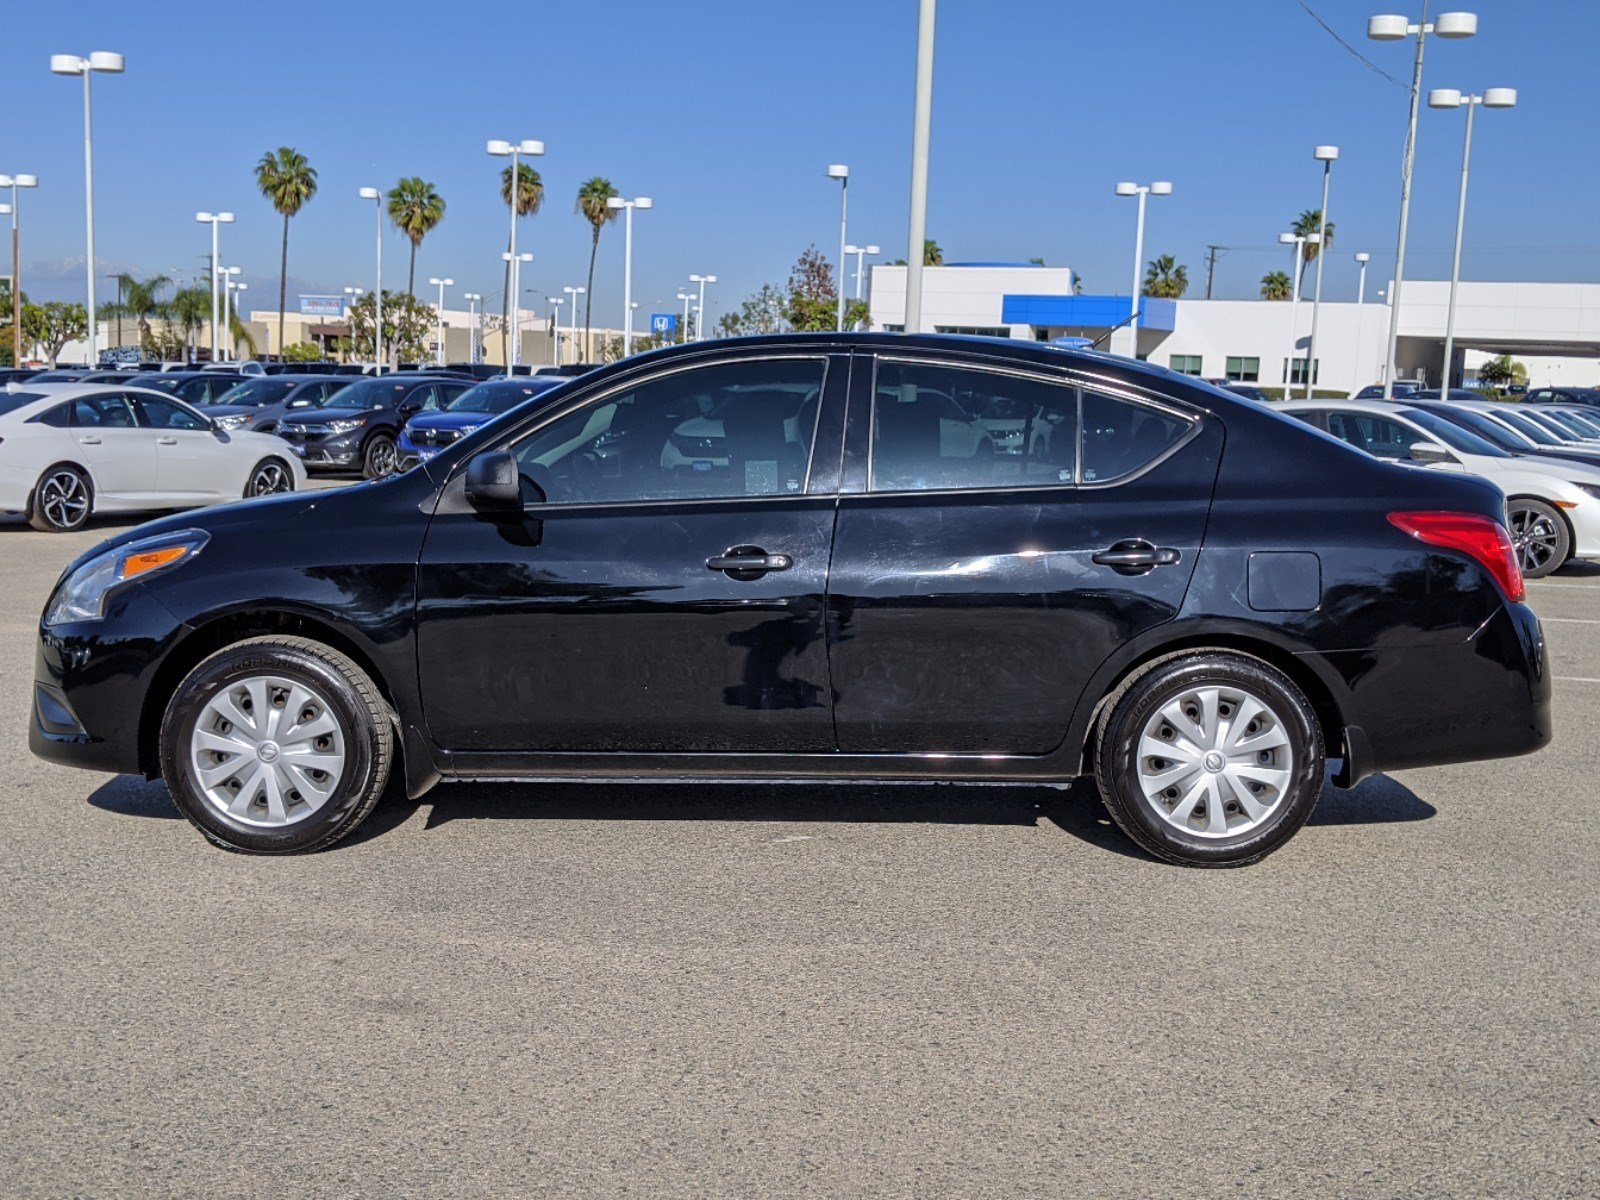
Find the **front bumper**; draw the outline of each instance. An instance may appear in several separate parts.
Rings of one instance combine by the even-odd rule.
[[[340,434],[301,434],[296,431],[280,428],[279,435],[288,445],[290,449],[308,468],[322,467],[332,469],[353,467],[361,464],[361,447],[365,431],[357,430]]]

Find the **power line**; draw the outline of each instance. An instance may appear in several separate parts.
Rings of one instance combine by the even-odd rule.
[[[1299,0],[1300,7],[1310,16],[1342,47],[1370,70],[1396,86],[1409,91],[1410,85],[1390,74],[1365,56],[1346,41],[1303,0]]]

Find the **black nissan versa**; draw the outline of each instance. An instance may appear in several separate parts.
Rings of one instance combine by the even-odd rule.
[[[1379,770],[1523,754],[1548,742],[1550,691],[1541,627],[1525,603],[1499,493],[1485,482],[1380,461],[1257,404],[1177,374],[1103,354],[982,339],[863,334],[786,336],[691,344],[629,359],[571,381],[489,422],[412,471],[342,491],[298,493],[159,520],[110,539],[69,566],[43,612],[30,745],[46,759],[165,779],[180,809],[218,846],[279,854],[326,847],[364,820],[395,771],[415,798],[443,779],[827,778],[1052,781],[1093,773],[1109,811],[1137,844],[1171,861],[1212,867],[1252,862],[1281,845],[1305,822],[1323,786],[1325,755],[1345,785]]]

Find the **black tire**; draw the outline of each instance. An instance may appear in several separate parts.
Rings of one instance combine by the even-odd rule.
[[[1095,746],[1095,775],[1106,809],[1129,838],[1154,856],[1185,866],[1232,867],[1256,862],[1285,844],[1309,818],[1323,787],[1325,766],[1323,737],[1316,715],[1300,689],[1281,672],[1261,661],[1236,652],[1203,650],[1162,659],[1130,677],[1108,698],[1098,727]],[[1217,686],[1265,704],[1285,736],[1290,760],[1286,784],[1259,823],[1233,835],[1200,836],[1161,816],[1141,786],[1139,748],[1146,727],[1163,707],[1194,689]],[[1229,800],[1221,819],[1227,823],[1231,812],[1242,822],[1247,815]],[[1220,790],[1213,798],[1223,804]]]
[[[372,679],[348,657],[311,639],[281,636],[248,639],[219,650],[202,661],[181,682],[167,706],[159,733],[161,773],[178,808],[213,844],[231,851],[255,854],[294,854],[322,850],[349,834],[368,816],[385,790],[396,754],[392,713]],[[231,685],[264,673],[309,686],[327,700],[327,710],[337,723],[347,757],[343,771],[325,804],[300,820],[274,827],[249,826],[223,814],[205,795],[190,753],[191,739],[208,702]]]
[[[365,478],[371,479],[384,477],[395,473],[397,462],[396,442],[392,436],[384,433],[376,433],[369,438],[363,447],[362,462],[362,473]]]
[[[84,471],[69,464],[57,464],[47,469],[36,484],[29,504],[28,519],[32,528],[42,532],[70,532],[83,528],[93,510],[93,484]]]
[[[1570,558],[1572,546],[1571,532],[1564,517],[1551,505],[1531,497],[1510,498],[1507,508],[1511,534],[1524,579],[1539,579],[1553,573]]]
[[[252,469],[243,494],[246,499],[294,491],[294,477],[292,469],[285,461],[277,457],[270,457],[263,460]]]

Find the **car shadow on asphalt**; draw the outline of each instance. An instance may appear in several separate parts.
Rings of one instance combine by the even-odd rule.
[[[1091,780],[1079,780],[1067,786],[942,783],[883,784],[698,782],[694,783],[442,783],[417,802],[391,794],[341,847],[354,846],[389,833],[411,820],[421,806],[430,809],[423,828],[430,831],[455,821],[492,820],[694,821],[886,823],[1035,826],[1043,820],[1098,849],[1138,859],[1154,861],[1125,838],[1110,819]],[[1381,774],[1347,790],[1327,785],[1308,823],[1314,826],[1364,825],[1414,822],[1429,819],[1438,811],[1401,783]],[[89,796],[90,805],[118,815],[180,819],[163,783],[118,775]]]

